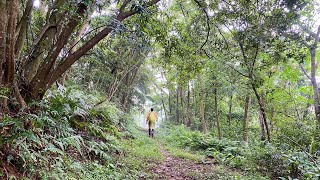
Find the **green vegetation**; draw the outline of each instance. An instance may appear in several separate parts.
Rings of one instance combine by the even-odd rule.
[[[249,174],[255,174],[256,179],[263,174],[272,178],[277,178],[300,177],[306,179],[316,179],[319,175],[319,162],[314,161],[314,159],[309,159],[307,152],[290,151],[290,147],[277,147],[259,142],[256,144],[251,144],[248,146],[238,141],[231,141],[227,139],[219,140],[211,135],[205,135],[198,131],[191,131],[183,126],[166,126],[164,130],[166,135],[165,137],[170,146],[179,147],[191,152],[197,152],[209,158],[211,158],[218,163],[226,165],[230,167],[240,169]]]
[[[0,0],[0,179],[302,179],[311,180],[320,178],[320,98],[319,79],[320,2],[313,0],[149,0]],[[154,139],[147,137],[145,117],[152,106],[159,117]]]

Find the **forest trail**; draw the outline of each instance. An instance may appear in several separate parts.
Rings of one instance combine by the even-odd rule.
[[[214,167],[212,162],[208,163],[195,162],[195,161],[172,156],[169,152],[165,150],[163,145],[159,143],[159,148],[161,153],[164,157],[164,161],[159,163],[157,163],[157,167],[152,170],[155,174],[157,178],[162,179],[182,180],[189,179],[195,179],[202,178],[210,176],[213,178]]]
[[[152,175],[152,179],[180,180],[203,179],[228,179],[229,176],[237,176],[241,175],[241,173],[232,169],[230,169],[224,166],[217,164],[215,160],[207,158],[201,157],[192,153],[184,151],[183,149],[172,147],[164,142],[161,136],[156,133],[154,138],[147,137],[148,131],[144,130],[139,131],[144,135],[139,137],[143,139],[144,142],[149,142],[149,148],[153,149],[161,154],[162,158],[158,158],[162,160],[153,161],[147,157],[147,162],[153,162],[148,166],[146,170]]]

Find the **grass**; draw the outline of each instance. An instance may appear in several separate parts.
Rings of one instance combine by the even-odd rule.
[[[192,153],[183,149],[166,144],[165,149],[166,150],[174,157],[183,158],[181,159],[186,159],[199,162],[203,161],[203,160],[205,157],[206,156],[202,155],[198,152],[192,152]]]
[[[121,142],[123,148],[125,152],[125,155],[120,159],[121,163],[122,163],[130,169],[136,170],[138,172],[137,175],[140,178],[151,178],[152,176],[150,169],[157,166],[157,162],[158,163],[162,162],[164,158],[159,149],[157,139],[153,139],[148,137],[146,134],[138,130],[134,130],[133,132],[136,138],[132,139],[126,139]]]

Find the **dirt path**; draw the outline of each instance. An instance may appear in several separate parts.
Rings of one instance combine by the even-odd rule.
[[[215,179],[213,172],[214,166],[212,163],[204,164],[205,163],[200,163],[190,160],[171,156],[169,152],[165,150],[163,146],[160,143],[159,147],[162,154],[165,158],[165,160],[161,163],[157,163],[157,165],[152,171],[155,175],[155,179],[166,179],[175,180],[196,179],[202,179],[206,178]]]
[[[164,145],[158,137],[157,130],[154,138],[147,137],[148,131],[144,129],[140,129],[140,130],[144,137],[151,141],[150,144],[154,144],[149,147],[145,148],[158,149],[164,160],[155,160],[157,161],[149,160],[148,163],[147,171],[152,175],[147,178],[142,175],[141,179],[152,179],[159,180],[157,179],[166,180],[177,180],[210,179],[226,179],[224,180],[234,179],[233,177],[237,176],[238,178],[243,173],[235,169],[230,168],[220,164],[213,159],[207,158],[203,161],[203,160],[196,159],[196,156],[177,148],[176,151],[182,151],[181,157],[179,152],[175,152],[174,149],[169,148],[170,145]],[[167,148],[172,149],[167,151]]]

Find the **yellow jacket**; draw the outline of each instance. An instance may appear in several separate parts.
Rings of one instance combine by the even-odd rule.
[[[156,121],[158,118],[157,114],[155,113],[157,112],[151,111],[153,112],[148,112],[146,119],[146,121],[150,121],[148,120],[152,121]]]

